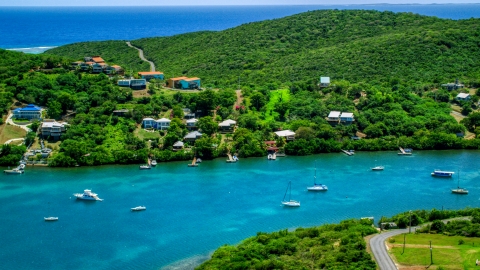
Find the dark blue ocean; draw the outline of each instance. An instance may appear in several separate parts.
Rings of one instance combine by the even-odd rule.
[[[132,40],[147,37],[168,36],[190,32],[206,30],[218,31],[234,27],[251,22],[279,18],[311,10],[326,9],[371,9],[383,11],[387,10],[395,12],[409,12],[452,19],[459,19],[478,18],[480,14],[480,4],[405,5],[331,5],[327,6],[313,5],[283,6],[195,6],[185,7],[175,6],[135,7],[0,7],[0,48],[9,49],[20,49],[26,52],[36,53],[41,52],[50,47],[85,41],[118,40]]]

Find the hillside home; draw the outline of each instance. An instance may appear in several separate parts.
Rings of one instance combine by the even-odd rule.
[[[41,117],[41,108],[36,106],[32,104],[30,104],[23,108],[18,108],[14,110],[13,111],[13,118],[22,119],[30,119],[28,120],[35,119],[40,119]]]
[[[198,119],[192,118],[194,119],[190,119],[186,120],[186,128],[190,130],[197,129],[197,125]]]
[[[155,124],[155,119],[151,118],[145,118],[142,120],[142,124],[143,128],[147,129],[148,128],[153,128]]]
[[[195,118],[195,113],[192,113],[190,109],[186,108],[183,108],[184,118],[187,119],[191,119]]]
[[[118,109],[120,110],[115,110],[113,111],[113,115],[120,116],[124,116],[130,111],[127,109]]]
[[[459,93],[456,97],[455,99],[459,101],[467,101],[471,99],[471,98],[470,94],[466,93]]]
[[[220,123],[219,124],[219,131],[222,132],[233,132],[236,124],[236,121],[229,119],[228,119]]]
[[[327,121],[332,122],[339,122],[340,120],[340,116],[341,112],[339,111],[331,111],[328,116],[327,119]]]
[[[156,120],[152,118],[144,118],[142,121],[142,125],[145,129],[150,128],[156,129],[159,130],[165,130],[169,128],[171,120],[164,118],[163,118]]]
[[[75,61],[77,62],[72,62],[71,65],[71,69],[73,70],[80,69],[81,64],[84,62],[80,61]]]
[[[134,79],[130,80],[130,88],[134,90],[141,90],[146,89],[146,80],[144,79]]]
[[[105,73],[109,75],[118,74],[118,75],[122,75],[124,74],[124,70],[119,66],[117,65],[113,65],[111,66],[107,66],[105,70]]]
[[[180,82],[179,82],[181,87],[179,88],[184,89],[199,89],[200,87],[200,78],[195,77],[193,78],[188,78],[180,80]]]
[[[84,57],[84,61],[87,62],[103,63],[105,63],[104,59],[103,59],[99,56],[92,56],[90,57]]]
[[[92,73],[101,73],[106,69],[107,65],[104,63],[94,63],[92,66]]]
[[[353,122],[354,121],[354,117],[353,113],[347,112],[342,112],[340,116],[340,122],[349,123]]]
[[[170,88],[181,88],[180,81],[184,79],[188,79],[188,77],[178,77],[174,78],[171,78],[167,80],[166,86]]]
[[[80,65],[80,70],[85,71],[91,70],[89,69],[92,68],[93,64],[95,64],[94,62],[88,61],[89,62],[85,62],[81,64]]]
[[[330,77],[320,77],[320,82],[319,86],[322,87],[328,87],[330,84]]]
[[[41,136],[44,138],[49,138],[49,137],[55,140],[59,139],[62,134],[66,131],[66,128],[67,124],[65,123],[61,123],[57,122],[53,119],[45,119],[42,123],[40,128],[41,132]]]
[[[202,133],[201,133],[197,131],[195,131],[188,133],[185,137],[184,135],[184,140],[189,142],[193,142],[202,137]]]
[[[182,150],[184,147],[184,143],[180,141],[178,141],[174,143],[173,146],[173,151],[175,151]]]
[[[118,83],[118,86],[126,87],[130,87],[130,80],[118,80],[117,85]]]
[[[152,72],[138,72],[138,74],[141,78],[147,80],[145,81],[150,81],[152,79],[158,79],[163,80],[164,78],[164,74],[162,72],[154,71]]]
[[[295,132],[294,132],[290,130],[284,130],[280,131],[274,132],[277,136],[282,137],[283,137],[288,141],[296,140],[295,139]]]

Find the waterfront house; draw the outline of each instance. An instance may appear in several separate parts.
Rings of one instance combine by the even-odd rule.
[[[184,79],[189,79],[186,77],[178,77],[174,78],[171,78],[167,80],[166,86],[170,88],[181,88],[180,81]]]
[[[320,77],[320,82],[319,86],[322,87],[328,87],[330,84],[330,77]]]
[[[155,120],[152,118],[145,118],[142,120],[142,124],[143,128],[147,129],[148,128],[154,128],[154,125],[156,125]]]
[[[220,123],[219,124],[219,131],[222,132],[233,132],[236,124],[236,121],[229,119],[228,119]]]
[[[197,128],[196,124],[197,126],[198,119],[192,118],[194,119],[190,119],[186,120],[186,127],[187,129],[192,130],[197,129]]]
[[[182,141],[178,141],[174,143],[173,146],[173,151],[175,151],[182,150],[184,147],[184,143]]]
[[[18,108],[14,110],[13,111],[13,118],[20,119],[30,119],[28,120],[35,119],[40,119],[41,117],[41,108],[37,106],[32,104],[28,104],[26,107],[22,108]]]
[[[147,80],[145,81],[150,81],[152,79],[158,79],[163,80],[164,78],[164,74],[162,72],[154,71],[152,72],[138,72],[138,74],[141,78]]]
[[[471,99],[471,98],[470,94],[466,93],[459,93],[456,97],[455,99],[458,101],[467,101]]]
[[[199,89],[200,87],[200,78],[195,77],[193,78],[189,78],[181,79],[179,83],[181,89]]]
[[[42,122],[41,127],[41,136],[44,138],[49,138],[49,137],[55,140],[58,140],[62,134],[66,131],[66,128],[67,124],[65,123],[61,123],[57,122],[53,119],[46,119]]]
[[[342,112],[340,116],[340,122],[347,123],[352,123],[354,121],[354,117],[353,113],[347,112]]]
[[[294,132],[290,130],[284,130],[280,131],[274,132],[277,136],[282,137],[283,137],[288,141],[296,140],[295,139],[295,132]]]
[[[185,136],[184,135],[184,140],[189,142],[193,142],[202,137],[202,133],[201,133],[197,131],[193,131],[189,133]]]

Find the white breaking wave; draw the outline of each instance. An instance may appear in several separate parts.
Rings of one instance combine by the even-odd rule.
[[[26,53],[37,54],[42,53],[49,49],[55,48],[58,46],[39,46],[39,47],[21,48],[12,48],[6,49],[6,50],[22,52]]]

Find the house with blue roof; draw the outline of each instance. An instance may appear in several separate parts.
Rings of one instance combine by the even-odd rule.
[[[40,119],[41,117],[41,108],[35,105],[31,104],[30,104],[23,108],[18,108],[14,110],[13,111],[13,118],[20,119],[30,119],[28,120],[35,119]]]

